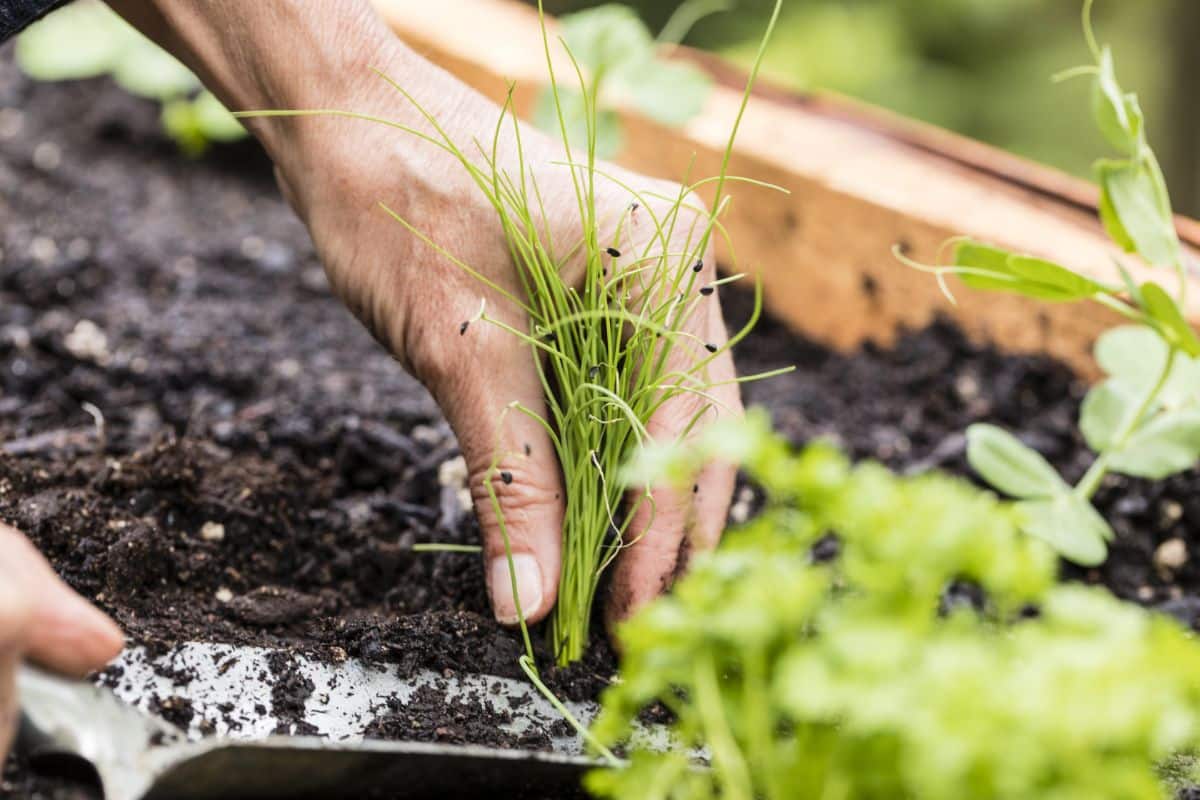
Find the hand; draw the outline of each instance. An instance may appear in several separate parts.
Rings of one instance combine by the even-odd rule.
[[[123,645],[122,634],[112,621],[62,582],[49,565],[24,536],[0,522],[0,760],[7,751],[14,733],[18,707],[15,686],[15,674],[19,660],[27,658],[54,672],[79,678],[101,667],[119,653]]]
[[[541,620],[554,606],[560,570],[564,492],[555,453],[543,428],[522,414],[503,414],[513,400],[544,416],[546,407],[529,347],[494,325],[477,324],[461,335],[460,324],[474,316],[483,297],[490,314],[521,330],[529,329],[520,311],[380,211],[381,200],[444,249],[517,297],[523,291],[494,211],[452,156],[408,133],[360,120],[307,117],[251,120],[250,127],[271,153],[284,194],[307,224],[336,293],[382,344],[428,387],[444,411],[460,442],[483,531],[488,581],[497,618],[507,624],[517,622],[504,544],[482,480],[500,451],[499,469],[512,474],[511,483],[495,481],[512,546],[522,609],[530,621]],[[379,68],[411,93],[465,151],[474,152],[474,140],[490,142],[501,109],[400,45],[362,2],[313,1],[304,13],[292,5],[235,3],[230,0],[122,0],[116,7],[190,63],[229,106],[236,109],[338,109],[379,116],[433,134],[432,128],[405,98],[369,70]],[[723,528],[735,477],[732,467],[713,465],[699,477],[695,491],[657,490],[651,530],[648,511],[630,527],[639,538],[617,561],[609,607],[609,619],[621,619],[668,587],[690,548],[714,547]],[[525,164],[544,195],[545,218],[538,223],[564,252],[580,238],[582,230],[569,171],[551,163],[565,158],[561,145],[531,129],[522,130]],[[676,438],[699,407],[696,397],[684,394],[665,405],[648,426],[653,437]],[[717,296],[704,301],[689,326],[700,342],[721,344],[727,339]],[[634,200],[614,182],[598,180],[598,217],[612,225]],[[679,188],[606,165],[600,167],[636,188],[674,197]],[[652,238],[649,203],[627,229],[629,253]],[[510,130],[501,144],[499,160],[511,175],[518,174],[517,150]],[[733,360],[726,352],[710,366],[709,377],[716,383],[734,378]],[[735,383],[713,390],[722,407],[737,414],[741,406]],[[702,282],[715,276],[712,252],[704,256]],[[569,282],[582,280],[582,264],[565,271]],[[693,357],[677,347],[676,359]]]
[[[521,312],[383,213],[377,205],[382,200],[444,249],[517,297],[523,292],[494,210],[452,157],[405,133],[366,122],[329,122],[299,139],[299,150],[280,157],[279,177],[286,196],[308,225],[334,289],[372,333],[432,392],[456,433],[468,467],[469,482],[483,530],[487,575],[498,620],[517,622],[504,543],[484,482],[499,452],[497,469],[512,475],[511,483],[495,481],[513,550],[522,610],[533,622],[544,617],[554,604],[559,576],[564,496],[559,467],[550,439],[536,420],[504,409],[514,400],[544,417],[548,414],[529,347],[507,331],[481,322],[461,330],[485,298],[488,311],[519,331],[530,329]],[[733,469],[713,467],[700,479],[697,492],[657,492],[653,525],[617,563],[609,615],[619,618],[652,598],[671,582],[684,544],[712,547],[721,533],[733,484]],[[568,170],[551,163],[564,157],[561,145],[528,129],[521,136],[526,165],[545,197],[546,218],[541,221],[562,251],[578,240],[582,229]],[[409,89],[464,146],[494,126],[501,110],[438,72]],[[348,107],[420,126],[415,112],[399,94],[369,73]],[[686,427],[700,400],[685,394],[666,406],[649,424],[653,435],[674,439]],[[650,206],[633,215],[619,249],[638,253],[652,238],[651,213],[663,214],[667,203],[644,199]],[[700,342],[722,343],[726,338],[718,297],[711,296],[691,321]],[[598,189],[598,217],[615,223],[635,199],[625,190],[601,179]],[[601,170],[620,177],[629,186],[666,196],[677,196],[679,187],[645,179],[605,164]],[[734,377],[732,358],[725,353],[712,370],[714,381]],[[515,144],[506,138],[502,152],[511,175],[519,169]],[[391,75],[419,74],[410,56],[400,55]],[[740,407],[735,386],[716,389],[725,407]],[[338,140],[350,130],[355,129],[353,151],[338,154]],[[671,250],[683,250],[689,221],[683,220]],[[712,252],[705,256],[701,282],[715,277]],[[569,283],[582,283],[582,262],[566,272]],[[650,506],[630,528],[636,534],[646,530]]]

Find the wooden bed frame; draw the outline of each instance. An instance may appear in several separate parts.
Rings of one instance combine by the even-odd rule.
[[[948,238],[964,234],[1050,259],[1116,282],[1113,258],[1122,255],[1109,243],[1096,216],[1096,192],[1088,183],[962,137],[839,97],[793,93],[766,86],[755,93],[736,144],[730,173],[783,185],[791,195],[740,185],[724,220],[736,242],[740,270],[760,272],[768,310],[798,330],[833,347],[848,349],[867,339],[888,343],[900,328],[922,326],[938,314],[949,315],[973,336],[992,340],[1008,350],[1045,352],[1064,360],[1087,376],[1096,374],[1090,351],[1096,335],[1116,320],[1113,314],[1091,304],[1048,305],[1006,295],[957,290],[958,306],[949,305],[930,276],[900,265],[890,252],[899,243],[913,258],[930,263]],[[416,0],[374,0],[380,12],[403,40],[489,97],[502,101],[509,81],[516,81],[516,107],[525,115],[547,79],[537,12],[513,0],[453,0],[436,4]],[[681,129],[670,129],[623,109],[626,145],[619,159],[626,166],[661,177],[681,180],[694,157],[694,177],[716,175],[742,94],[742,73],[716,59],[681,49],[676,56],[703,64],[718,81],[703,114]],[[1192,259],[1200,242],[1200,223],[1181,218],[1177,224]],[[1189,319],[1200,320],[1200,283],[1186,309]],[[1127,257],[1123,260],[1136,277],[1150,276],[1152,270]],[[1159,271],[1159,281],[1174,280]]]

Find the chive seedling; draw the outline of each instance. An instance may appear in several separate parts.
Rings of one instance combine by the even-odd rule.
[[[552,419],[548,421],[567,487],[562,570],[557,607],[551,622],[552,645],[559,665],[581,658],[588,641],[592,608],[601,575],[626,545],[645,533],[628,529],[637,509],[653,502],[648,485],[637,491],[626,514],[619,512],[628,487],[618,470],[648,438],[646,426],[653,414],[671,399],[687,392],[705,398],[686,430],[692,430],[713,408],[706,368],[718,354],[742,337],[757,320],[761,298],[746,329],[724,348],[704,343],[708,355],[701,357],[685,330],[698,305],[673,298],[693,296],[705,253],[715,232],[723,230],[718,219],[727,201],[724,192],[733,142],[782,2],[777,2],[728,142],[711,212],[702,213],[687,201],[691,192],[706,181],[683,189],[672,199],[635,193],[627,213],[644,212],[655,230],[639,252],[626,253],[632,260],[609,276],[600,255],[622,259],[621,248],[601,241],[595,200],[597,180],[607,178],[595,164],[599,147],[597,102],[603,70],[586,83],[571,50],[585,103],[585,163],[571,165],[584,231],[579,247],[588,263],[583,286],[578,293],[562,285],[561,269],[531,223],[527,201],[517,198],[499,210],[523,276],[529,275],[532,327],[560,333],[558,343],[538,362]],[[559,134],[568,152],[573,144],[567,113],[554,71],[547,38],[543,37]],[[692,356],[684,369],[671,368],[671,355],[682,347]],[[687,230],[682,248],[672,252],[680,230]]]
[[[1187,295],[1187,272],[1164,177],[1146,136],[1145,121],[1136,94],[1124,92],[1118,83],[1111,48],[1099,45],[1091,23],[1092,0],[1084,0],[1083,31],[1095,63],[1062,72],[1056,80],[1087,76],[1092,82],[1093,117],[1098,128],[1120,157],[1096,161],[1095,173],[1100,189],[1099,216],[1110,238],[1126,252],[1137,255],[1150,265],[1173,268],[1179,283],[1174,297],[1156,282],[1137,283],[1121,263],[1115,264],[1123,282],[1112,286],[1046,260],[1018,254],[969,239],[956,240],[950,265],[931,266],[914,263],[896,249],[896,257],[914,268],[934,274],[945,295],[954,303],[944,276],[954,274],[970,288],[1016,293],[1048,302],[1093,301],[1135,323],[1106,331],[1095,344],[1095,358],[1107,377],[1085,396],[1079,422],[1081,432],[1096,457],[1076,485],[1069,485],[1043,457],[998,427],[980,424],[969,427],[967,456],[971,465],[991,486],[1016,499],[1025,532],[1050,542],[1065,558],[1086,566],[1104,562],[1113,531],[1090,502],[1110,472],[1158,480],[1193,467],[1200,458],[1200,344],[1183,313]]]
[[[747,334],[761,312],[761,292],[756,291],[755,310],[745,328],[723,346],[703,342],[687,331],[703,299],[698,294],[704,255],[715,235],[727,235],[719,217],[728,204],[727,185],[735,180],[775,189],[780,187],[728,175],[733,144],[783,1],[777,0],[728,140],[719,176],[682,186],[674,197],[642,191],[618,182],[598,164],[597,78],[589,83],[573,54],[566,48],[585,102],[585,142],[572,141],[567,110],[559,90],[543,11],[539,7],[545,55],[564,154],[579,146],[583,161],[570,156],[561,166],[574,191],[580,225],[576,242],[551,241],[544,224],[543,194],[524,154],[521,128],[512,109],[512,86],[493,132],[490,150],[476,141],[472,158],[410,93],[389,77],[381,75],[436,131],[430,135],[396,122],[348,111],[328,110],[248,112],[260,116],[338,115],[388,125],[432,143],[453,156],[496,212],[523,290],[520,297],[501,289],[387,206],[380,205],[395,222],[523,312],[528,324],[523,330],[484,307],[458,328],[466,336],[471,322],[485,321],[529,346],[548,408],[547,419],[516,402],[505,409],[531,417],[546,430],[560,463],[566,496],[558,602],[549,626],[552,650],[560,666],[579,660],[589,641],[592,610],[601,575],[622,551],[646,532],[630,530],[638,510],[655,508],[649,484],[633,488],[621,477],[621,466],[650,438],[646,427],[655,413],[673,399],[686,394],[700,399],[682,434],[687,435],[717,408],[707,370],[714,360]],[[483,482],[512,566],[508,530],[494,481],[510,483],[515,476],[498,466],[505,455],[498,447]],[[604,219],[596,200],[599,181],[613,181],[630,196],[622,218]],[[650,237],[631,251],[621,233],[635,210],[650,220]],[[501,136],[509,128],[516,146],[517,173],[499,162]],[[513,595],[526,649],[523,668],[531,670],[535,657],[513,578]],[[697,189],[715,183],[715,199],[709,212],[689,200]],[[582,283],[568,284],[563,271],[583,262]],[[739,383],[785,372],[778,370],[732,380]],[[709,289],[744,277],[737,274],[709,283]]]

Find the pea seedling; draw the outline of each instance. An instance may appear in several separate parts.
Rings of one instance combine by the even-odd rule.
[[[525,414],[546,430],[561,465],[566,504],[558,601],[549,629],[555,659],[564,666],[581,658],[589,641],[592,610],[601,575],[619,554],[645,532],[629,529],[639,509],[654,509],[650,481],[641,487],[622,479],[620,468],[649,437],[646,424],[671,399],[687,394],[701,399],[684,435],[717,409],[707,367],[750,331],[760,313],[761,297],[756,293],[755,311],[746,327],[723,346],[697,340],[688,330],[690,320],[718,287],[743,277],[736,275],[701,284],[702,258],[715,234],[726,235],[720,217],[728,203],[727,184],[738,179],[727,174],[733,146],[768,41],[778,19],[782,0],[777,1],[731,132],[720,175],[681,187],[677,196],[652,195],[618,183],[631,201],[619,220],[602,219],[596,202],[598,181],[613,180],[597,163],[600,139],[598,101],[603,74],[585,80],[582,65],[568,46],[584,108],[585,140],[572,139],[567,105],[558,87],[543,13],[543,43],[564,154],[579,144],[582,162],[572,157],[561,165],[573,185],[581,227],[575,243],[553,242],[539,221],[546,217],[538,180],[526,162],[510,89],[488,147],[475,141],[471,157],[401,85],[381,75],[431,125],[432,135],[389,120],[348,111],[326,110],[249,112],[247,116],[339,115],[392,126],[451,153],[495,211],[524,290],[515,295],[489,280],[385,205],[384,210],[409,232],[525,314],[527,328],[514,327],[482,305],[473,319],[453,323],[459,336],[469,336],[475,322],[492,324],[529,346],[550,412],[546,418],[515,402],[503,412]],[[508,530],[494,482],[511,482],[515,477],[498,465],[508,456],[498,446],[484,483],[511,561]],[[644,215],[653,230],[636,252],[622,252],[622,234],[632,214]],[[526,652],[520,663],[536,683],[534,653],[514,579],[512,589]],[[515,174],[497,158],[502,135],[509,127],[516,145],[518,170]],[[709,212],[688,201],[694,190],[715,183],[715,200]],[[569,263],[584,263],[583,283],[573,286],[562,275]],[[787,370],[734,379],[743,383]]]
[[[16,60],[23,72],[38,81],[72,80],[110,75],[121,88],[133,95],[159,101],[162,105],[162,122],[164,129],[187,155],[200,155],[211,143],[233,141],[246,137],[244,128],[183,64],[138,32],[101,2],[78,2],[57,10],[33,25],[17,38]]]
[[[634,10],[624,5],[612,3],[561,17],[561,36],[566,45],[591,78],[596,105],[590,109],[583,92],[561,87],[556,92],[548,88],[540,95],[534,118],[539,128],[558,135],[561,115],[574,142],[586,141],[590,124],[596,139],[597,154],[602,158],[612,158],[620,149],[623,137],[619,117],[610,105],[613,94],[627,98],[632,107],[654,120],[672,127],[682,126],[700,113],[713,84],[707,73],[690,64],[660,57],[659,47],[680,43],[692,26],[704,17],[730,8],[728,0],[689,0],[678,7],[656,40]]]
[[[1187,274],[1164,177],[1146,136],[1144,118],[1136,94],[1123,92],[1117,80],[1111,49],[1098,44],[1091,23],[1092,0],[1084,0],[1083,17],[1085,36],[1095,63],[1064,72],[1057,79],[1090,78],[1095,124],[1120,157],[1097,160],[1094,171],[1100,188],[1099,215],[1110,238],[1126,252],[1138,255],[1151,265],[1173,268],[1179,277],[1175,296],[1152,280],[1138,284],[1118,261],[1121,285],[1110,285],[1046,260],[1010,252],[969,239],[957,240],[950,265],[926,266],[896,255],[912,267],[933,273],[950,301],[954,302],[944,278],[952,273],[970,288],[1016,293],[1048,302],[1094,301],[1135,323],[1107,331],[1095,345],[1095,358],[1107,377],[1084,398],[1079,421],[1081,433],[1097,457],[1076,485],[1069,485],[1043,457],[997,426],[978,424],[968,428],[968,460],[981,477],[998,490],[1014,498],[1026,532],[1049,542],[1067,559],[1086,566],[1104,562],[1113,530],[1089,502],[1108,473],[1159,480],[1195,466],[1200,454],[1200,343],[1181,310],[1186,302]]]

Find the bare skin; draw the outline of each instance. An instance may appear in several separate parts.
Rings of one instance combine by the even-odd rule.
[[[6,752],[14,732],[16,711],[14,678],[18,662],[26,658],[62,674],[81,677],[115,657],[123,645],[122,633],[111,620],[76,594],[56,576],[51,567],[26,538],[11,527],[0,523],[0,676],[0,755]]]
[[[380,211],[381,200],[443,247],[498,284],[519,295],[520,284],[493,210],[450,155],[403,132],[363,121],[323,117],[250,120],[248,126],[274,160],[282,191],[309,229],[335,292],[374,336],[432,391],[460,441],[483,531],[488,583],[497,620],[510,625],[517,620],[504,544],[483,483],[498,445],[508,455],[499,464],[514,480],[495,483],[510,536],[522,611],[531,622],[543,619],[554,607],[559,580],[564,499],[559,466],[547,434],[532,420],[502,411],[514,400],[542,414],[545,406],[530,349],[505,332],[481,323],[460,336],[460,323],[474,315],[484,297],[490,313],[525,329],[520,313]],[[417,111],[370,69],[380,69],[409,91],[466,150],[474,139],[489,139],[501,110],[397,41],[363,0],[110,0],[116,10],[194,69],[227,106],[234,109],[341,109],[384,117],[432,133]],[[617,560],[607,607],[610,621],[621,620],[666,589],[682,564],[681,552],[714,547],[720,536],[735,481],[733,468],[714,464],[698,475],[696,491],[655,490],[656,514],[634,521],[631,529],[643,534]],[[562,146],[531,129],[521,134],[526,161],[547,200],[544,225],[555,245],[569,249],[583,234],[568,171],[551,163],[564,157]],[[697,400],[686,394],[665,405],[648,426],[653,436],[674,439],[695,413]],[[701,341],[719,344],[727,340],[718,299],[714,294],[692,318],[691,331]],[[633,198],[614,184],[600,184],[598,217],[616,222]],[[679,187],[609,167],[630,186],[674,197]],[[705,418],[741,411],[736,384],[715,390],[723,409]],[[733,360],[725,353],[710,367],[709,378],[716,383],[734,378]],[[630,253],[652,236],[648,219],[626,232]],[[517,173],[515,148],[510,140],[503,145],[500,160]],[[707,253],[701,280],[714,278],[712,253]],[[0,626],[7,614],[0,594]]]

